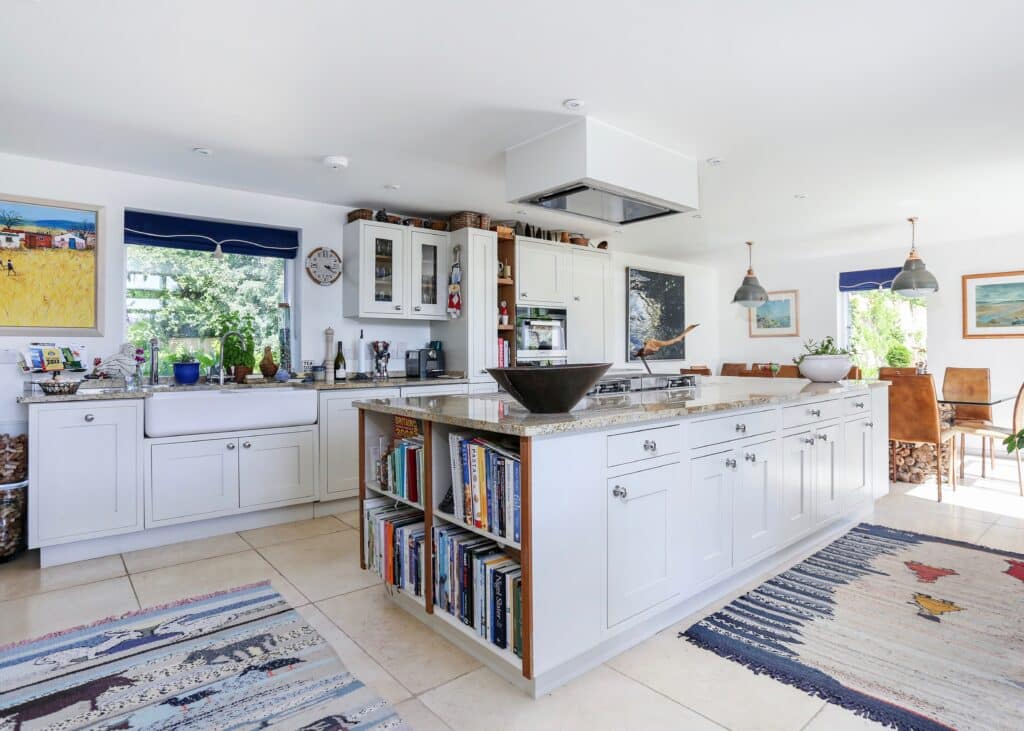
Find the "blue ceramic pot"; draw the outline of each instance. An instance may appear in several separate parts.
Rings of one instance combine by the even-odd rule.
[[[200,365],[197,361],[190,363],[177,363],[173,364],[173,372],[175,381],[181,385],[190,385],[194,384],[198,381],[200,372]]]

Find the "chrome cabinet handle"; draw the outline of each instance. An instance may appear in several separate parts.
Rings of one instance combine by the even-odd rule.
[[[802,441],[806,444],[810,445],[814,445],[816,441],[814,437],[807,437],[802,439]]]
[[[873,421],[869,421],[865,422],[864,427],[867,429],[873,428],[874,425]]]
[[[626,489],[618,485],[613,488],[612,494],[614,497],[624,499],[629,495]]]
[[[861,409],[865,408],[865,403],[861,401],[857,402],[854,402],[854,406]]]
[[[747,429],[747,425],[744,423],[737,423],[735,426],[735,431],[739,433],[746,433]]]
[[[395,305],[394,308],[396,311],[400,311],[402,308],[402,306],[400,305]]]
[[[735,470],[737,467],[737,463],[736,459],[730,458],[725,459],[725,465],[727,468]]]
[[[84,420],[91,423],[95,420],[95,416],[93,414],[89,413],[84,416]]]
[[[413,310],[418,312],[422,310],[422,307],[420,306],[415,306]]]
[[[252,445],[250,441],[246,441],[242,443],[243,448],[247,449],[251,448]]]
[[[236,444],[233,442],[229,442],[226,446],[227,450],[232,451],[236,449]]]
[[[646,451],[657,452],[657,446],[656,441],[652,440],[645,440],[643,444],[643,449]]]
[[[819,409],[808,409],[808,414],[812,416],[819,417],[821,416],[821,410]]]
[[[525,298],[529,295],[525,292],[520,292],[520,297]]]
[[[573,300],[577,302],[581,301],[581,297],[579,296],[575,296],[574,295]]]
[[[827,442],[829,438],[827,434],[823,433],[820,433],[815,435],[818,440]]]
[[[756,453],[745,453],[745,460],[752,463],[756,463],[757,459]]]

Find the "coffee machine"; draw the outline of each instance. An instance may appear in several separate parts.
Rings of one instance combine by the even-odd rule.
[[[440,341],[431,341],[427,348],[406,350],[405,369],[407,378],[435,378],[445,373],[445,360]]]

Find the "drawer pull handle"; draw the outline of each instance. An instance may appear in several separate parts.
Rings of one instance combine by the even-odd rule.
[[[873,421],[869,421],[865,422],[864,427],[867,429],[873,428],[874,424],[873,425]]]
[[[400,311],[402,308],[402,306],[400,305],[395,305],[394,308],[396,311]]]
[[[235,450],[236,446],[234,442],[229,442],[226,446],[227,450],[231,451]]]
[[[624,499],[629,495],[626,489],[618,485],[613,488],[612,495],[617,498]]]
[[[802,440],[805,444],[811,445],[814,445],[816,441],[814,437],[807,437]]]
[[[735,426],[735,431],[739,433],[746,433],[747,429],[747,425],[744,423],[737,423]]]
[[[737,463],[736,459],[732,458],[727,458],[725,461],[725,465],[727,468],[735,470],[737,467]]]
[[[91,423],[95,420],[95,416],[93,414],[89,413],[84,416],[84,420]]]
[[[829,438],[828,434],[822,433],[818,433],[820,434],[816,434],[816,438],[821,441],[827,442]]]
[[[520,292],[520,296],[521,298],[525,298],[528,296],[527,292]]]
[[[820,417],[821,415],[821,410],[819,409],[808,409],[808,414],[815,417]]]
[[[752,463],[756,463],[757,459],[757,455],[754,453],[745,453],[745,460],[750,462]]]
[[[418,312],[422,310],[422,307],[420,306],[416,306],[415,305],[414,310]]]
[[[645,440],[643,444],[643,448],[645,451],[656,452],[657,450],[657,446],[656,441],[652,440]]]
[[[242,443],[243,448],[247,449],[251,448],[252,445],[250,441],[246,441]]]
[[[857,408],[861,409],[865,408],[865,402],[861,401],[857,401],[859,402],[854,402],[854,406]]]

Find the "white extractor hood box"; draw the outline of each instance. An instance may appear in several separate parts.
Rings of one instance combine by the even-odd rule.
[[[696,210],[699,205],[696,161],[682,154],[613,127],[591,117],[583,117],[569,124],[506,150],[506,179],[507,197],[510,202],[543,205],[537,199],[582,185],[609,194],[590,200],[592,210],[585,212],[574,211],[572,206],[564,208],[549,206],[544,207],[621,223],[623,205],[632,206],[647,204],[665,209],[661,214]],[[660,214],[652,212],[643,217],[652,217]]]

